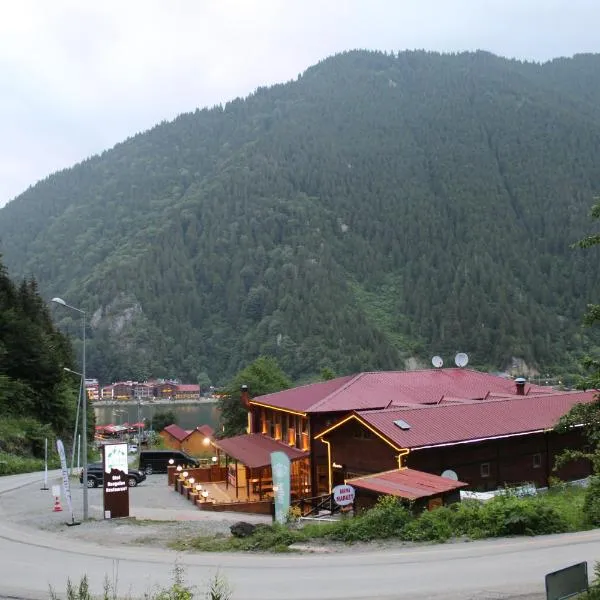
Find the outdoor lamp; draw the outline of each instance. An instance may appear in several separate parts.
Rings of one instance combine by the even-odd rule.
[[[203,440],[203,445],[208,446],[210,443],[210,439],[207,437],[206,436]]]
[[[183,471],[183,473],[182,474],[184,479],[187,479],[189,474],[187,471]]]
[[[215,456],[212,457],[212,462],[215,463],[217,462],[218,458]]]
[[[180,465],[179,464],[176,468],[176,469],[179,474],[182,470],[182,466]]]
[[[172,457],[171,460],[170,458],[168,462],[171,467],[174,463],[174,459]]]
[[[201,492],[201,494],[205,502],[207,500],[209,493],[207,490],[205,490]]]
[[[189,484],[193,486],[194,482],[195,484],[195,479],[194,477],[190,477],[188,481],[189,481]]]
[[[198,493],[202,490],[202,485],[200,484],[196,484],[195,488]]]

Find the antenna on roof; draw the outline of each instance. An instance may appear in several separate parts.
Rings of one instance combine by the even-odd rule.
[[[460,368],[464,368],[468,364],[469,358],[467,354],[461,352],[456,354],[455,358],[455,362],[456,366]]]
[[[431,361],[433,366],[437,369],[441,368],[443,365],[443,359],[439,356],[437,355],[433,357]]]

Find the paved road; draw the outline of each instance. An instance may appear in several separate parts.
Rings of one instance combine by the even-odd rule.
[[[32,530],[0,518],[0,596],[27,599],[47,598],[49,584],[63,592],[67,576],[77,581],[84,572],[88,574],[93,591],[100,594],[105,576],[118,572],[118,591],[120,595],[140,596],[157,585],[168,585],[176,559],[185,567],[187,581],[200,588],[219,569],[234,587],[234,600],[335,600],[399,599],[466,600],[494,600],[512,598],[543,599],[544,573],[584,560],[591,565],[600,557],[600,531],[530,538],[429,546],[407,549],[326,555],[278,555],[203,554],[178,556],[173,552],[143,547],[102,547],[69,538],[68,531],[59,534]],[[0,479],[0,493],[5,489],[36,481],[35,474]]]

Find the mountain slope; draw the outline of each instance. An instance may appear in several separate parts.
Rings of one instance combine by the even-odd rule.
[[[320,62],[296,80],[213,109],[186,114],[41,182],[0,211],[0,248],[12,273],[36,276],[44,293],[65,296],[92,313],[91,367],[103,379],[167,374],[192,379],[202,370],[221,381],[262,352],[276,355],[289,375],[300,379],[328,365],[340,373],[379,368],[402,368],[405,358],[468,351],[476,365],[501,368],[517,356],[548,371],[570,359],[585,343],[578,326],[586,302],[598,295],[598,258],[569,248],[586,230],[592,197],[600,188],[600,110],[595,102],[600,88],[600,56],[585,56],[538,65],[508,61],[486,53],[447,55],[412,51],[395,56],[368,52],[349,52]]]

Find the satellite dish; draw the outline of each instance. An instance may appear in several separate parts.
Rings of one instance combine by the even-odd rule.
[[[433,357],[431,361],[433,366],[437,369],[442,367],[443,365],[443,360],[439,355],[438,357],[437,355]]]
[[[456,481],[458,481],[458,476],[456,472],[450,469],[446,469],[448,470],[444,470],[441,474],[441,478],[442,477]]]
[[[465,367],[468,363],[469,359],[468,354],[460,352],[462,353],[457,353],[455,357],[455,365],[461,368]]]

